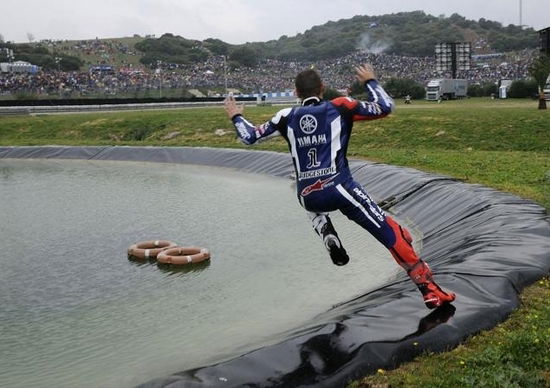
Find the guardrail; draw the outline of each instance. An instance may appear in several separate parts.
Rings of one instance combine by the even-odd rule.
[[[109,104],[93,105],[37,106],[26,106],[0,107],[0,115],[18,115],[41,114],[68,113],[77,113],[107,111],[143,110],[148,109],[170,109],[195,107],[220,106],[224,102],[179,102],[157,103],[135,104]]]
[[[78,105],[40,106],[22,106],[0,107],[0,115],[20,115],[43,114],[70,113],[102,112],[109,111],[153,110],[193,108],[194,107],[200,107],[219,106],[223,105],[223,101],[204,101],[202,102],[177,102],[155,103],[125,104]],[[261,105],[280,104],[291,105],[295,103],[296,99],[281,99],[279,100],[271,100],[267,102],[247,101],[241,101],[246,105]]]

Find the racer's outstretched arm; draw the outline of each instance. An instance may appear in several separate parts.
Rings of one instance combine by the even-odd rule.
[[[224,101],[224,108],[228,116],[232,121],[237,133],[237,135],[243,144],[251,145],[260,140],[264,140],[274,136],[281,135],[281,133],[279,129],[286,125],[286,115],[289,113],[284,114],[285,109],[281,111],[269,121],[259,126],[257,126],[245,119],[243,115],[244,105],[238,105],[234,97],[229,95]],[[283,115],[285,120],[283,120]]]
[[[391,113],[394,107],[394,103],[392,99],[378,82],[375,77],[374,71],[370,65],[366,64],[356,68],[356,79],[364,85],[367,93],[367,97],[366,101],[358,101],[354,99],[346,97],[337,98],[331,101],[335,105],[342,108],[350,113],[353,117],[353,121],[362,120],[370,120],[382,118]]]

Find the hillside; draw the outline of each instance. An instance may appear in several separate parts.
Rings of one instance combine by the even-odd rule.
[[[231,59],[246,64],[253,64],[260,59],[268,58],[272,59],[309,61],[336,58],[358,50],[365,50],[376,53],[383,52],[390,54],[409,56],[432,56],[437,42],[460,41],[471,41],[477,53],[517,51],[536,48],[538,44],[538,34],[531,28],[523,29],[513,25],[504,27],[500,23],[483,19],[476,21],[466,19],[456,13],[448,17],[438,17],[427,15],[421,11],[416,11],[379,16],[356,16],[352,18],[329,22],[312,28],[293,37],[282,36],[278,39],[265,42],[252,42],[235,46],[226,44],[221,41],[207,40],[203,42],[190,40],[168,34],[156,39],[148,39],[135,46],[144,52],[143,63],[151,63],[155,56],[150,54],[163,52],[163,61],[173,59],[175,63],[191,63],[198,57],[203,58],[210,54],[224,54],[228,52]]]
[[[143,38],[137,35],[132,38],[102,39],[83,41],[46,41],[30,44],[0,43],[0,62],[8,60],[3,47],[14,50],[15,60],[27,60],[46,69],[74,70],[96,64],[107,63],[118,67],[143,64],[150,66],[155,65],[159,60],[165,63],[184,64],[203,62],[212,56],[227,55],[236,64],[254,66],[259,60],[266,59],[309,61],[337,58],[358,50],[407,56],[432,56],[435,43],[449,41],[471,41],[476,53],[505,52],[537,48],[539,35],[531,28],[523,29],[515,25],[503,26],[498,22],[482,19],[476,21],[468,20],[457,14],[446,17],[435,17],[419,11],[376,16],[356,16],[352,18],[328,22],[291,37],[282,36],[278,39],[265,42],[251,42],[241,45],[232,45],[218,39],[192,40],[166,33],[159,38]]]
[[[532,29],[522,29],[516,26],[503,27],[500,23],[481,19],[477,21],[468,20],[458,14],[454,14],[447,18],[428,15],[420,11],[379,16],[356,16],[350,19],[345,19],[314,27],[294,37],[281,37],[278,41],[249,44],[267,57],[277,57],[283,59],[302,59],[307,60],[326,59],[347,54],[358,49],[407,56],[428,56],[433,55],[435,44],[439,42],[458,41],[471,41],[478,51],[487,52],[500,52],[520,50],[527,48],[536,48],[538,43],[538,34]]]

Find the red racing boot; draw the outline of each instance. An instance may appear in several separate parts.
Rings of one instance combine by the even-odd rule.
[[[455,299],[455,294],[451,292],[444,292],[433,280],[432,273],[428,265],[424,261],[419,261],[408,273],[412,281],[416,284],[423,296],[424,302],[428,308],[433,309],[454,301]]]
[[[387,216],[386,221],[393,230],[396,237],[393,245],[389,248],[392,255],[398,264],[405,269],[412,280],[417,286],[422,293],[426,306],[431,309],[438,307],[455,300],[455,294],[451,292],[448,293],[444,291],[434,282],[430,268],[426,263],[419,259],[412,245],[412,237],[406,228],[401,227],[392,217]]]

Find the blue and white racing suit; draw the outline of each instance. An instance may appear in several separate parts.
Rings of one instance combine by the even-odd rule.
[[[353,180],[346,155],[354,121],[380,119],[391,113],[394,106],[393,101],[375,79],[366,82],[365,87],[369,97],[365,102],[346,97],[341,97],[328,101],[322,101],[317,97],[307,97],[299,107],[282,109],[270,120],[260,126],[256,126],[248,121],[241,115],[237,115],[232,118],[238,136],[243,143],[250,145],[260,140],[280,135],[286,139],[295,169],[299,202],[309,213],[315,228],[319,234],[319,226],[326,221],[326,213],[338,210],[367,230],[391,251],[397,262],[404,268],[408,270],[419,261],[411,245],[412,239],[406,230],[402,228],[376,204],[362,186]]]

